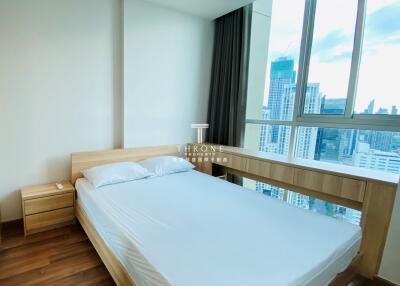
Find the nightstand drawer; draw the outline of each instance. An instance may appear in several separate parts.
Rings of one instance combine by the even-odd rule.
[[[63,208],[73,206],[73,192],[70,193],[57,195],[39,198],[27,200],[24,201],[25,207],[25,215],[29,215],[47,211]]]
[[[59,226],[66,225],[74,220],[74,210],[73,206],[68,208],[65,208],[36,214],[30,215],[25,216],[25,227],[27,233],[33,233],[41,230],[55,228]]]

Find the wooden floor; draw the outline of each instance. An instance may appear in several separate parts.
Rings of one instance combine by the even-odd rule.
[[[0,260],[0,285],[4,286],[9,285],[50,285],[65,286],[72,285],[76,286],[85,285],[115,285],[112,279],[80,225],[74,225],[29,236],[24,238],[22,224],[15,224],[3,225],[3,239],[1,247]]]
[[[66,286],[71,285],[75,286],[88,285],[115,285],[112,279],[83,230],[79,224],[53,230],[24,237],[22,223],[12,223],[3,225],[3,239],[1,247],[0,260],[0,286],[17,285],[43,285]],[[377,286],[386,285],[376,281],[372,282],[359,278],[348,286]]]

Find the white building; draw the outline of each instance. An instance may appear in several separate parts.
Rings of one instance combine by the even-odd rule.
[[[399,174],[400,172],[400,154],[392,152],[386,152],[378,150],[371,149],[369,143],[359,142],[353,155],[353,165],[359,167],[378,170]]]
[[[314,159],[314,157],[318,132],[318,128],[310,127],[300,127],[297,133],[296,157],[306,159]],[[319,90],[319,83],[308,83],[304,107],[304,113],[319,114],[321,109],[321,94]],[[285,85],[281,109],[281,120],[291,120],[293,115],[295,93],[296,93],[296,84],[288,84]],[[281,154],[286,154],[289,147],[290,127],[282,126],[280,128],[278,146],[279,144],[279,150]]]

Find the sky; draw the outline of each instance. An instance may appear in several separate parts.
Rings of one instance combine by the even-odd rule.
[[[392,105],[397,105],[400,111],[400,89],[398,83],[400,79],[400,0],[367,0],[367,13],[362,58],[357,90],[355,111],[358,113],[364,110],[372,99],[375,99],[375,112],[380,107],[386,108],[390,111]],[[315,21],[314,34],[309,73],[309,82],[320,83],[320,92],[328,98],[346,98],[350,71],[357,7],[357,0],[318,0]],[[266,91],[266,97],[268,97],[269,83],[269,73],[271,61],[281,56],[289,56],[294,59],[297,71],[301,37],[305,0],[273,0],[269,43]]]

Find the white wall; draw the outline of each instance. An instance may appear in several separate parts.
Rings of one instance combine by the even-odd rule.
[[[115,0],[18,0],[1,0],[0,5],[0,88],[0,197],[3,221],[21,218],[20,198],[18,189],[22,186],[70,178],[70,152],[77,151],[100,149],[116,147],[120,146],[120,108],[118,72],[118,26],[119,2]]]
[[[124,10],[124,136],[124,147],[193,142],[197,133],[190,127],[191,123],[201,123],[206,122],[206,115],[212,57],[213,37],[213,22],[158,6],[149,2],[136,0],[126,0]]]
[[[3,221],[20,218],[22,214],[19,190],[22,186],[70,178],[70,152],[114,148],[125,146],[157,145],[171,143],[184,143],[195,140],[196,132],[190,128],[190,123],[205,122],[207,107],[213,43],[213,22],[204,19],[165,8],[144,1],[124,0],[1,0],[0,5],[0,121],[0,197]]]
[[[272,4],[272,0],[258,0],[253,3],[250,52],[249,69],[249,74],[247,96],[246,117],[253,119],[262,119],[262,109],[265,93],[265,89],[268,59],[269,43],[271,24]],[[259,138],[261,130],[261,125],[251,124],[247,124],[246,127],[245,134],[244,147],[253,150],[259,150]]]
[[[387,242],[385,246],[384,254],[379,272],[379,276],[388,280],[395,283],[400,284],[400,227],[400,184],[398,185],[395,203],[391,221],[388,235]]]

